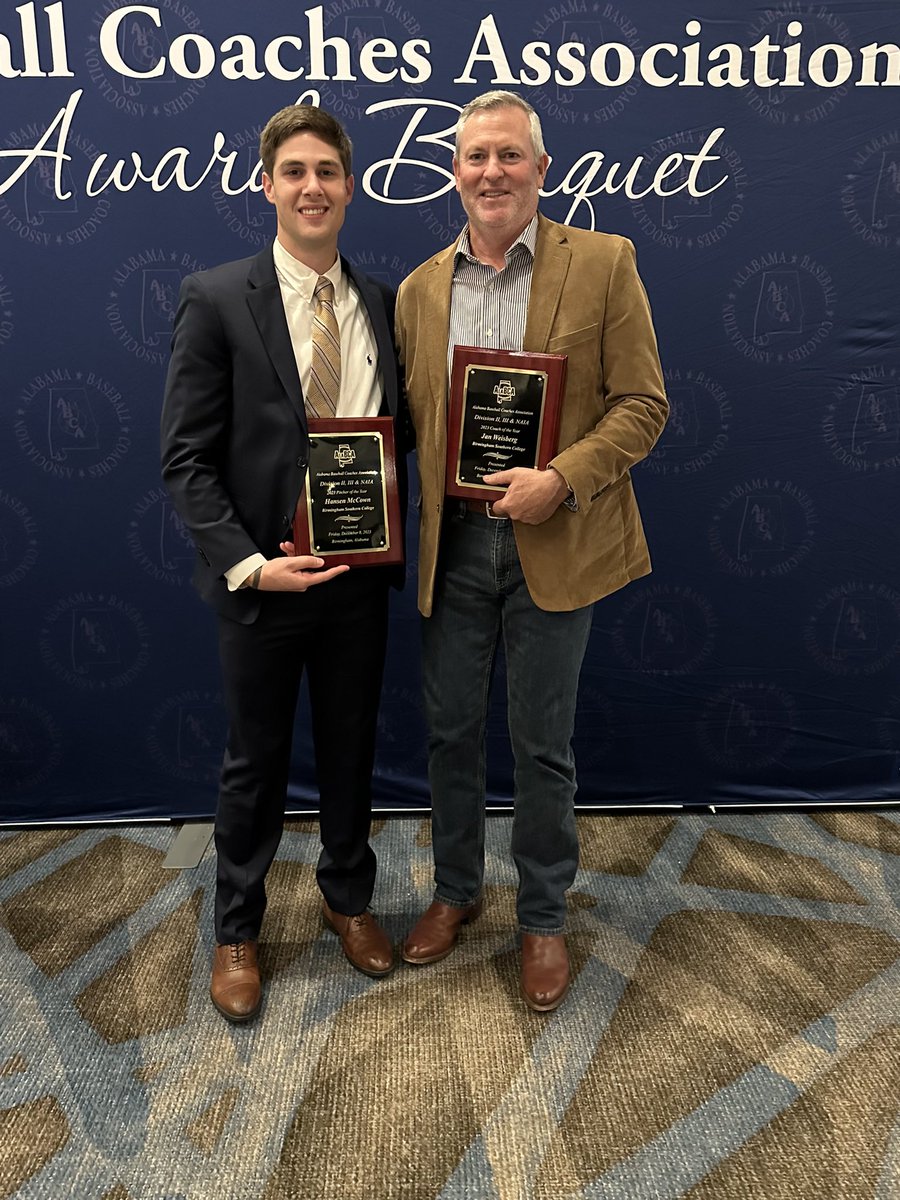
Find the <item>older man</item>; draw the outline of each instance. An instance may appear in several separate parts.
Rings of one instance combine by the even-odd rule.
[[[575,770],[571,746],[580,668],[590,632],[593,603],[650,570],[650,561],[628,470],[650,452],[666,421],[667,405],[648,301],[636,269],[633,245],[622,237],[579,230],[551,222],[538,213],[539,192],[549,162],[535,110],[514,93],[497,91],[476,98],[463,109],[456,130],[455,179],[469,221],[456,244],[431,257],[401,285],[397,305],[398,342],[416,434],[422,494],[419,605],[423,617],[423,668],[433,814],[434,900],[403,943],[402,956],[414,965],[437,962],[453,950],[462,926],[480,914],[484,858],[485,720],[494,655],[502,635],[507,664],[509,729],[515,760],[515,808],[511,849],[518,872],[517,916],[521,935],[521,982],[525,1003],[536,1012],[552,1011],[570,987],[570,971],[564,933],[567,892],[577,871],[578,847],[574,814]],[[506,488],[492,504],[446,498],[448,367],[455,344],[568,355],[568,376],[561,414],[558,452],[546,469],[516,468],[485,477],[484,482]]]

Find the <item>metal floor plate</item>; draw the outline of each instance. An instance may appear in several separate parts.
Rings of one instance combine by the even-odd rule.
[[[195,868],[199,865],[212,838],[214,828],[212,823],[190,823],[181,826],[162,864],[166,869],[188,869]]]

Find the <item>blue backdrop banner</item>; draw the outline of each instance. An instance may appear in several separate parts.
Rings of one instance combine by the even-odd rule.
[[[631,237],[653,307],[673,413],[656,451],[634,474],[655,573],[598,604],[581,686],[576,742],[581,804],[853,803],[897,799],[900,756],[900,597],[897,486],[900,461],[900,49],[900,15],[889,0],[760,6],[721,0],[711,15],[678,0],[641,0],[626,7],[592,0],[527,0],[492,8],[465,0],[444,7],[415,0],[338,0],[310,8],[279,0],[252,7],[234,0],[61,0],[0,8],[0,653],[0,822],[203,816],[211,813],[225,730],[212,619],[189,585],[193,549],[159,479],[158,424],[174,310],[185,274],[257,251],[274,235],[274,213],[262,195],[256,141],[269,114],[296,99],[321,103],[343,119],[354,142],[356,189],[341,244],[350,261],[393,285],[463,228],[452,172],[452,128],[461,105],[492,86],[518,89],[539,111],[551,160],[541,207],[550,218]],[[375,788],[379,804],[399,808],[428,804],[413,586],[394,602]],[[500,663],[488,734],[491,802],[506,801],[512,789]],[[301,711],[291,790],[294,805],[314,800],[310,743]],[[407,573],[417,571],[414,530]]]

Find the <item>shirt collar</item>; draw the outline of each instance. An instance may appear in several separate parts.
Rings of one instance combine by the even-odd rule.
[[[533,259],[535,254],[538,222],[538,217],[536,212],[531,221],[508,249],[505,254],[506,262],[510,261],[512,255],[517,252],[519,247],[524,247]],[[468,261],[475,262],[479,261],[472,252],[469,234],[469,226],[467,222],[458,240],[454,257],[454,266],[458,266],[460,256],[464,256]]]
[[[276,238],[273,244],[273,259],[279,281],[284,283],[306,300],[311,301],[319,275],[293,256]],[[343,299],[346,288],[345,278],[342,271],[340,255],[338,254],[332,267],[324,273],[334,286],[336,300]]]

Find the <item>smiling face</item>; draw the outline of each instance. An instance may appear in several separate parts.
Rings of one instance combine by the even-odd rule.
[[[515,106],[506,105],[474,112],[466,122],[459,137],[453,163],[457,189],[468,217],[474,249],[478,241],[505,250],[529,223],[537,211],[540,187],[543,182],[549,160],[546,154],[536,160],[527,112]]]
[[[297,259],[321,274],[333,265],[337,254],[337,240],[354,187],[353,175],[346,176],[336,148],[311,132],[300,132],[286,139],[277,149],[272,174],[262,173],[265,198],[276,208],[278,241]]]

